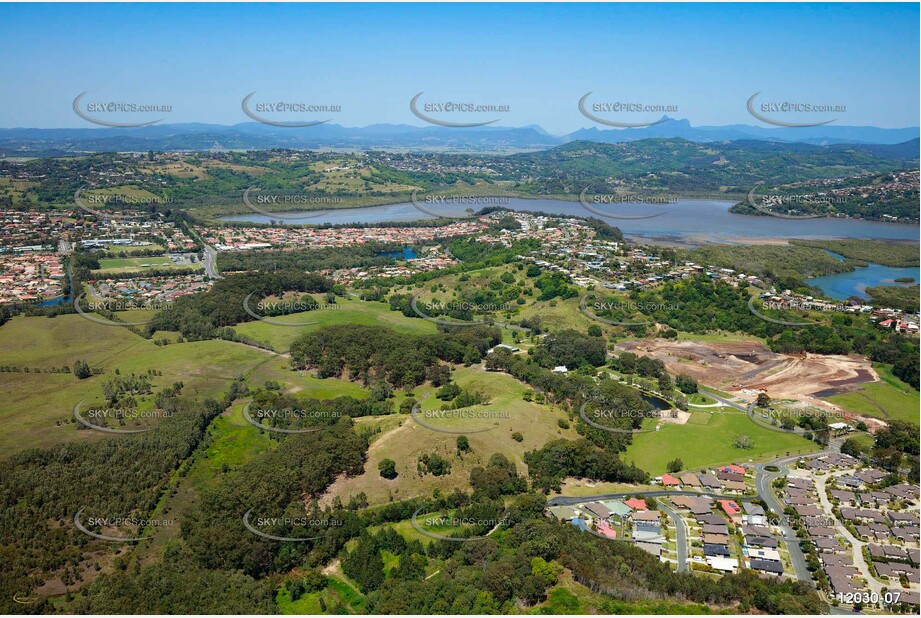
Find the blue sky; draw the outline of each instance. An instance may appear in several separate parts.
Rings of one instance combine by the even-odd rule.
[[[744,102],[758,90],[766,100],[823,103],[848,106],[835,124],[902,127],[919,125],[919,8],[917,4],[634,4],[296,5],[290,4],[0,5],[1,82],[0,127],[94,127],[74,114],[70,104],[77,94],[88,90],[88,99],[172,105],[165,122],[210,122],[228,124],[247,121],[240,108],[241,98],[256,90],[258,100],[342,105],[332,122],[350,126],[384,123],[424,124],[409,111],[409,98],[423,90],[430,101],[459,101],[510,106],[499,124],[506,126],[540,125],[555,135],[594,125],[577,111],[578,98],[593,90],[592,101],[626,101],[679,106],[672,116],[689,119],[693,125],[761,124],[747,113]],[[629,115],[617,119],[644,121],[661,115]]]

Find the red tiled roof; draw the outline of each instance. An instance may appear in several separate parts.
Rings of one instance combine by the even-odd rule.
[[[605,536],[613,539],[616,538],[616,531],[609,526],[607,522],[601,521],[597,523],[597,532]]]
[[[647,510],[647,506],[645,500],[636,498],[632,498],[623,502],[629,507],[634,510]]]

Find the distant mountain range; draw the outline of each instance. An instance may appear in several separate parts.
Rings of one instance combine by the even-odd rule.
[[[570,142],[583,140],[604,143],[621,143],[653,138],[680,138],[699,143],[750,140],[821,145],[850,144],[885,145],[903,144],[919,137],[919,127],[895,129],[830,125],[802,128],[771,128],[743,125],[693,127],[689,121],[664,117],[658,124],[642,128],[622,129],[582,129],[564,136],[554,136],[535,125],[517,128],[488,126],[471,128],[377,124],[359,128],[330,124],[293,128],[250,122],[230,126],[198,123],[152,125],[147,127],[127,128],[36,129],[28,128],[0,129],[0,154],[8,156],[67,154],[77,152],[289,148],[388,149],[435,150],[486,152],[521,150],[542,150]]]
[[[747,125],[707,126],[693,127],[688,120],[673,119],[666,116],[658,124],[638,129],[616,129],[600,130],[596,128],[582,129],[567,136],[567,141],[580,140],[613,143],[632,141],[654,137],[678,137],[697,142],[756,140],[783,142],[802,142],[819,145],[828,145],[838,143],[863,144],[897,144],[919,137],[919,127],[888,129],[869,126],[845,126],[829,125],[794,128],[775,127],[771,128]]]

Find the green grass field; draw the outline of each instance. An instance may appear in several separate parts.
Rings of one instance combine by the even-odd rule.
[[[461,367],[454,372],[454,380],[462,388],[477,389],[490,397],[490,404],[470,409],[503,413],[504,418],[460,418],[442,419],[422,418],[429,424],[448,429],[471,430],[496,427],[488,431],[467,434],[473,452],[459,456],[456,451],[456,434],[441,433],[420,425],[408,415],[399,415],[404,420],[398,427],[378,436],[370,446],[364,475],[338,480],[327,493],[327,499],[337,494],[346,503],[349,497],[364,491],[371,505],[383,504],[390,500],[430,494],[437,487],[444,491],[468,487],[471,467],[484,465],[492,454],[501,453],[517,464],[520,474],[526,471],[523,459],[524,452],[542,447],[548,440],[560,437],[572,439],[578,437],[573,429],[561,430],[556,422],[567,415],[558,409],[523,400],[522,395],[529,388],[506,374],[487,372],[481,366]],[[451,461],[452,468],[449,474],[437,477],[431,475],[419,476],[417,469],[418,456],[437,452]],[[421,411],[440,408],[442,402],[434,398],[434,389],[428,385],[415,389],[414,395],[421,402]],[[378,463],[386,457],[395,461],[398,474],[397,479],[387,480],[379,476]],[[520,443],[510,437],[513,432],[521,432],[523,439]]]
[[[415,295],[422,303],[436,298],[443,302],[449,302],[458,299],[462,293],[487,288],[490,281],[496,280],[505,273],[511,273],[518,282],[526,282],[532,286],[535,279],[526,277],[524,270],[520,271],[513,265],[486,268],[469,273],[445,275],[422,286],[409,286],[398,288],[395,292]],[[511,312],[511,321],[519,321],[524,318],[531,318],[538,316],[544,326],[554,330],[573,328],[584,332],[592,324],[598,325],[607,330],[608,326],[585,315],[579,309],[579,297],[564,300],[536,301],[540,291],[532,288],[534,295],[524,297],[527,303],[523,305],[512,304],[515,310]],[[503,310],[491,313],[492,318],[502,321],[509,319]],[[512,331],[506,329],[504,336],[506,343],[512,343],[511,335]],[[432,292],[431,285],[439,285],[438,291]],[[462,276],[468,277],[467,281],[461,281]]]
[[[634,435],[632,444],[622,456],[625,461],[634,463],[654,476],[667,472],[667,462],[677,457],[684,462],[686,470],[694,470],[721,464],[768,460],[791,453],[802,453],[820,450],[816,444],[798,436],[770,430],[754,424],[745,414],[732,409],[730,413],[693,412],[688,422],[683,425],[665,424],[659,431]],[[734,435],[747,434],[754,440],[754,448],[749,450],[738,449],[733,444]]]
[[[213,478],[224,466],[235,468],[254,459],[264,452],[275,448],[279,442],[270,439],[269,434],[260,430],[245,420],[242,413],[245,403],[241,401],[236,403],[226,412],[214,420],[211,427],[212,438],[204,454],[202,466],[211,470],[207,478]]]
[[[243,418],[242,411],[248,398],[236,402],[213,421],[209,428],[209,436],[202,449],[197,453],[187,474],[178,480],[175,492],[166,495],[161,506],[162,511],[180,520],[185,512],[198,500],[201,492],[215,483],[224,469],[234,469],[251,461],[279,444],[266,432],[262,432]],[[289,392],[296,393],[298,397],[324,399],[347,395],[363,397],[367,394],[359,385],[336,379],[320,380],[309,376],[303,377],[285,369],[286,361],[283,357],[264,354],[267,360],[260,363],[254,371],[249,372],[248,383],[255,387],[261,387],[267,379],[280,380]],[[153,540],[144,547],[138,547],[135,555],[138,560],[146,559],[152,552],[161,551],[178,532],[178,526],[158,528],[155,532]]]
[[[157,346],[124,328],[99,324],[84,319],[78,315],[63,315],[55,318],[33,317],[16,317],[0,329],[0,366],[29,368],[29,373],[0,373],[0,422],[4,422],[4,431],[0,433],[0,452],[5,456],[21,449],[79,440],[96,439],[106,434],[93,431],[76,431],[73,419],[73,407],[82,400],[95,401],[101,399],[103,382],[112,378],[116,368],[123,374],[146,373],[149,368],[164,374],[151,379],[155,390],[182,380],[186,397],[218,396],[239,373],[245,375],[275,357],[269,352],[231,342],[217,340]],[[72,366],[78,360],[84,360],[92,367],[103,368],[103,373],[80,381],[72,374],[40,372],[53,367]]]
[[[307,325],[284,326],[261,321],[252,321],[234,326],[234,330],[265,344],[280,352],[288,350],[292,342],[301,334],[328,326],[344,324],[379,325],[388,327],[398,331],[413,334],[431,334],[437,331],[436,325],[432,322],[419,318],[407,318],[399,312],[390,311],[389,305],[377,302],[368,302],[350,298],[346,299],[339,298],[336,304],[340,309],[321,310],[310,312],[304,312],[271,318],[276,321],[295,324],[315,321],[318,323]]]
[[[296,601],[292,601],[288,592],[283,587],[276,596],[275,601],[281,614],[290,615],[301,615],[339,613],[349,614],[362,613],[366,602],[365,596],[358,590],[356,585],[350,581],[337,569],[337,574],[327,577],[327,586],[323,590],[305,595]],[[327,611],[322,611],[325,605]]]
[[[100,269],[93,271],[94,273],[99,275],[150,270],[179,269],[187,270],[194,268],[198,269],[202,268],[202,262],[178,264],[167,256],[158,256],[154,257],[135,257],[100,259]]]
[[[919,424],[919,406],[921,406],[921,399],[918,392],[891,374],[890,370],[881,365],[874,364],[874,368],[881,377],[882,381],[863,384],[859,390],[849,393],[827,397],[828,401],[849,411],[885,420],[889,419],[906,421]]]
[[[271,356],[267,361],[255,369],[249,377],[250,384],[255,387],[262,387],[266,381],[276,381],[282,384],[284,390],[296,394],[300,397],[306,397],[320,399],[326,399],[344,396],[350,396],[360,399],[367,397],[367,392],[359,383],[335,378],[319,379],[308,372],[300,371],[293,371],[289,368],[287,356]]]

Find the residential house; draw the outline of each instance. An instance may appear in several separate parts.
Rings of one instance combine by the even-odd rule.
[[[744,502],[743,505],[745,511],[745,515],[743,515],[743,522],[744,522],[754,525],[762,526],[767,524],[767,518],[764,508],[757,504],[750,502]]]
[[[727,515],[733,517],[741,512],[741,509],[735,501],[729,500],[719,500],[718,502],[720,506]]]
[[[612,512],[602,504],[595,502],[583,504],[582,508],[599,519],[606,520],[610,518]]]

